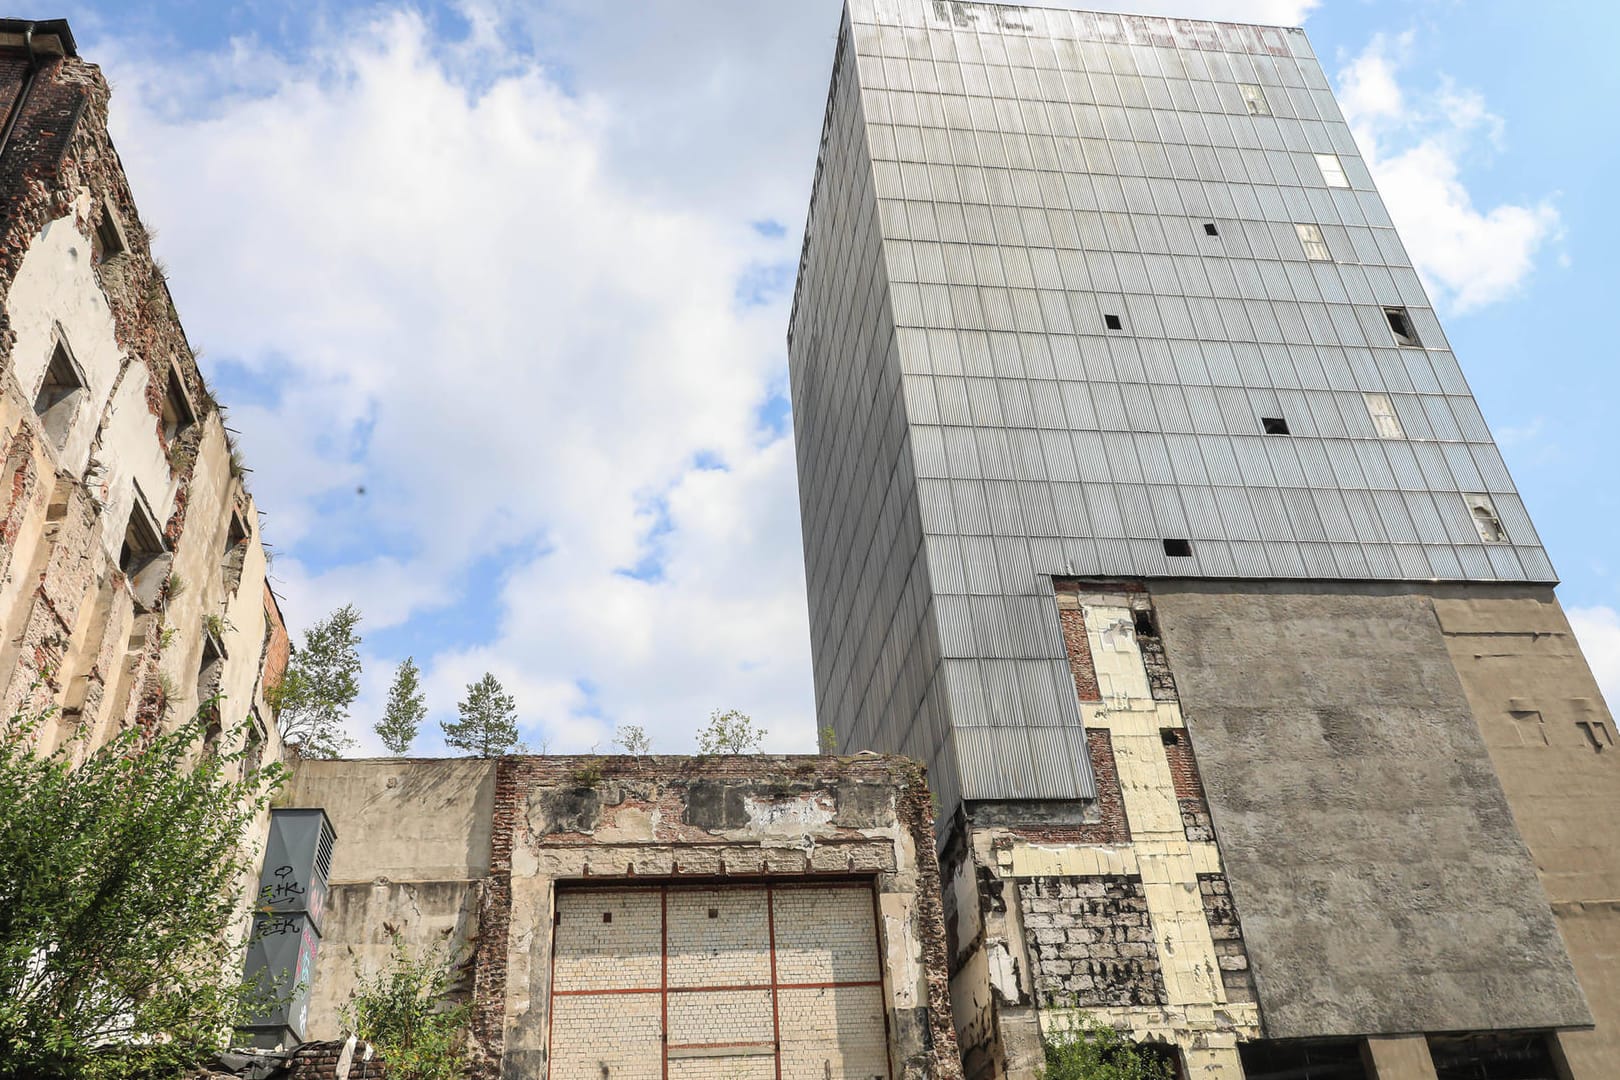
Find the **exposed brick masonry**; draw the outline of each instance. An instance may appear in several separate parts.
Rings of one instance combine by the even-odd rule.
[[[1179,729],[1163,729],[1162,736],[1187,839],[1193,842],[1209,842],[1215,840],[1211,817],[1187,733]]]
[[[1059,609],[1059,615],[1071,671],[1073,675],[1079,700],[1083,702],[1097,702],[1101,700],[1098,682],[1090,651],[1083,611],[1077,607]]]
[[[1037,995],[1043,1007],[1154,1005],[1165,1002],[1165,990],[1144,889],[1140,876],[1037,877],[1018,881],[1018,888]]]
[[[1254,984],[1242,935],[1241,925],[1224,874],[1202,874],[1198,876],[1200,893],[1214,943],[1228,1000],[1235,1002],[1254,1002],[1256,998]]]

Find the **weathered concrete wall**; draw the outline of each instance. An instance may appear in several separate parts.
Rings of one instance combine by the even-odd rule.
[[[1558,1036],[1576,1077],[1607,1077],[1620,1059],[1620,848],[1608,833],[1607,824],[1620,819],[1620,749],[1613,719],[1552,589],[1531,587],[1488,590],[1439,587],[1434,591],[1434,607],[1442,632],[1520,830],[1535,861],[1596,1021],[1596,1030],[1563,1032]]]
[[[1154,582],[1151,589],[1251,957],[1265,1031],[1273,1037],[1580,1026],[1590,1022],[1585,1002],[1429,599],[1392,586]]]
[[[443,947],[451,954],[464,954],[477,932],[479,904],[489,870],[496,762],[477,759],[424,760],[391,758],[362,760],[303,760],[296,763],[278,805],[323,808],[337,833],[309,1015],[307,1036],[316,1040],[341,1036],[340,1011],[361,972],[374,973],[385,965],[391,950],[390,930],[395,928],[415,951]]]

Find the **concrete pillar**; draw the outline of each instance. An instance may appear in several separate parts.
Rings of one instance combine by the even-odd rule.
[[[1363,1060],[1371,1080],[1436,1080],[1436,1074],[1425,1036],[1419,1035],[1368,1037],[1363,1045]]]
[[[1183,1057],[1184,1071],[1188,1080],[1244,1080],[1244,1073],[1236,1045],[1220,1047],[1207,1047],[1184,1050]]]

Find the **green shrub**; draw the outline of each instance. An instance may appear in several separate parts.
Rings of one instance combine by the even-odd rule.
[[[342,1012],[343,1024],[358,1037],[375,1045],[386,1064],[390,1080],[458,1080],[465,1075],[467,1030],[470,1006],[448,1001],[457,976],[446,945],[414,953],[398,931],[390,928],[391,950],[388,966],[373,976],[362,976]]]
[[[1043,1032],[1045,1064],[1043,1080],[1173,1080],[1174,1074],[1169,1064],[1131,1041],[1127,1035],[1108,1025],[1089,1017],[1084,1017],[1072,1026]]]

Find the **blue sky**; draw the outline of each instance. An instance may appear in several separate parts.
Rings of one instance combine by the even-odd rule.
[[[64,4],[82,49],[112,80],[114,135],[193,341],[244,439],[289,620],[298,628],[344,601],[364,611],[366,677],[353,728],[364,752],[395,664],[409,653],[423,668],[431,715],[417,752],[441,751],[436,720],[450,717],[466,683],[492,669],[516,695],[528,744],[557,751],[608,748],[615,724],[642,724],[661,751],[684,752],[710,709],[740,707],[770,731],[769,749],[809,750],[815,738],[783,339],[838,18],[837,0],[373,4],[122,2]],[[1604,50],[1620,19],[1610,6],[1372,0],[1179,0],[1124,9],[1307,26],[1556,564],[1578,632],[1612,699],[1620,689],[1620,588],[1611,545],[1620,521],[1620,436],[1612,419],[1620,383],[1607,332],[1619,227],[1611,203],[1617,151],[1611,112],[1620,77]]]

